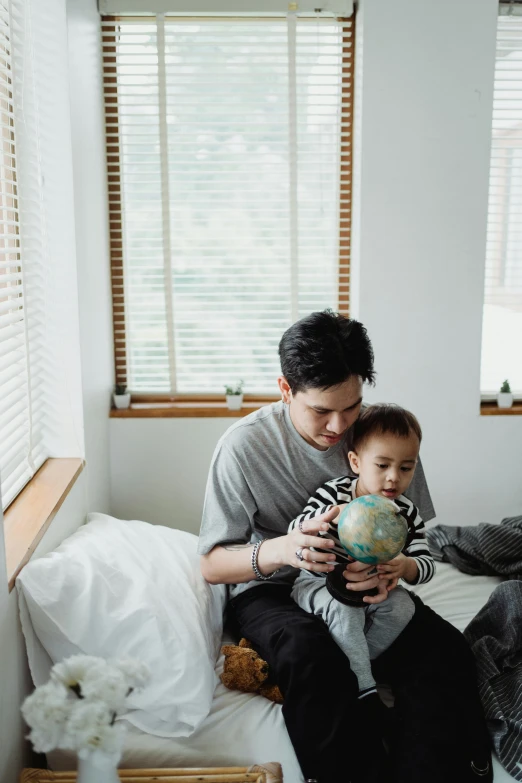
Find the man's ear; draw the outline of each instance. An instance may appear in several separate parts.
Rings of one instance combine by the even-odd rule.
[[[292,398],[292,394],[290,386],[288,382],[284,376],[279,376],[277,380],[278,384],[282,397],[283,403],[290,403]]]
[[[356,452],[350,451],[348,454],[350,465],[354,473],[359,474],[360,468],[359,458]]]

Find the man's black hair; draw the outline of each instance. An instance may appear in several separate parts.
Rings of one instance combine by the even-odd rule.
[[[371,436],[390,433],[398,437],[408,437],[413,433],[421,443],[422,437],[422,432],[417,418],[410,412],[395,404],[377,403],[362,409],[360,415],[353,425],[352,436],[352,448],[356,453]]]
[[[279,354],[282,372],[294,394],[309,388],[326,389],[344,382],[353,376],[358,376],[365,382],[373,384],[375,375],[373,367],[374,358],[371,344],[364,326],[359,322],[328,310],[315,312],[293,324],[283,335],[279,344]]]

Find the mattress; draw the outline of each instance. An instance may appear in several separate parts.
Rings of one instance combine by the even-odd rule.
[[[261,697],[228,690],[220,682],[216,689],[211,712],[197,731],[187,738],[176,740],[147,735],[130,726],[128,732],[121,766],[125,768],[154,767],[246,765],[278,760],[282,765],[285,783],[302,783],[303,779],[282,718],[281,707]],[[487,600],[491,592],[501,580],[494,577],[468,577],[449,564],[437,564],[437,572],[432,582],[414,588],[423,601],[462,631]],[[75,760],[64,751],[49,753],[49,765],[56,770],[71,769]],[[507,783],[514,780],[494,758],[494,783]],[[218,673],[222,670],[223,660],[222,656],[216,665]]]

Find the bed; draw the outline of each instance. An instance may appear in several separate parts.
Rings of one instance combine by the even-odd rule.
[[[94,513],[84,526],[54,552],[28,564],[17,580],[22,628],[25,635],[31,672],[36,686],[46,681],[53,662],[76,652],[112,656],[126,654],[159,656],[148,663],[158,675],[162,688],[137,700],[126,721],[128,730],[121,766],[125,768],[245,765],[277,760],[282,764],[285,783],[302,783],[302,776],[283,722],[281,708],[261,697],[227,690],[218,679],[224,661],[219,649],[224,638],[221,621],[225,597],[224,588],[211,588],[200,579],[195,535],[136,521],[127,522]],[[494,577],[469,577],[447,564],[438,564],[435,579],[414,589],[427,604],[462,631],[501,580]],[[63,751],[49,753],[49,765],[56,770],[73,769],[74,757]],[[515,780],[494,760],[495,783]],[[118,616],[118,636],[104,626],[105,620],[111,622],[115,611]],[[148,629],[141,640],[139,629]],[[160,636],[168,628],[168,639]],[[172,665],[162,668],[167,658]],[[173,712],[172,700],[179,702]],[[184,652],[179,647],[189,645]]]

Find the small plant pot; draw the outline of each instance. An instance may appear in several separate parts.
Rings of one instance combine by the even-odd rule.
[[[513,394],[510,392],[499,392],[497,395],[497,403],[499,408],[511,408],[513,404]]]
[[[131,399],[131,393],[125,393],[127,394],[119,395],[113,394],[113,398],[115,407],[119,409],[124,409],[129,408]]]
[[[233,410],[237,410],[241,409],[243,401],[243,394],[237,394],[235,395],[226,395],[226,400],[228,409]]]

